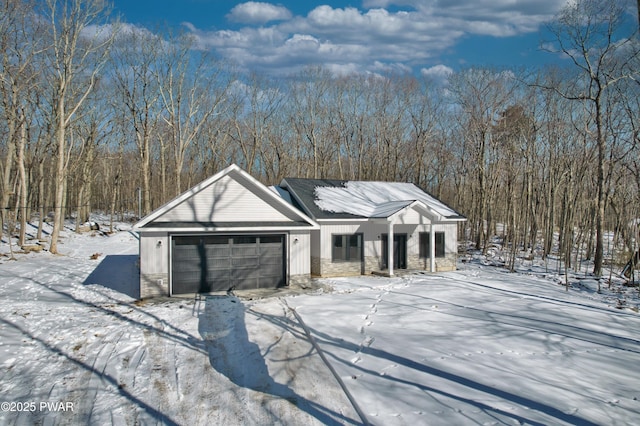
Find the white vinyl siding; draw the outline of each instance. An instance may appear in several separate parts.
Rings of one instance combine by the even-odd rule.
[[[276,208],[275,201],[259,195],[251,191],[235,179],[229,176],[225,176],[158,217],[154,222],[199,222],[203,223],[212,222],[280,222],[293,220],[293,214],[287,215],[282,212],[282,208]]]
[[[141,273],[152,274],[169,273],[169,268],[168,264],[169,256],[169,252],[170,241],[167,233],[155,232],[149,233],[140,233],[140,265]]]
[[[367,235],[363,228],[368,224],[364,221],[363,223],[351,224],[321,224],[320,237],[322,242],[321,247],[321,257],[330,261],[332,258],[332,235],[337,234],[349,235],[359,233],[365,234],[363,240],[363,241],[367,240]]]
[[[322,240],[320,251],[321,258],[331,261],[332,257],[332,235],[336,235],[340,234],[347,235],[362,233],[363,235],[364,257],[382,257],[381,234],[388,234],[388,224],[384,223],[363,222],[339,223],[324,222],[320,221],[321,225],[321,229],[319,233]],[[394,234],[407,234],[407,255],[413,255],[418,256],[419,252],[419,234],[422,232],[431,232],[431,226],[425,218],[422,218],[422,224],[410,224],[402,223],[394,225],[393,230]],[[445,253],[457,253],[457,224],[433,224],[433,232],[445,232]]]
[[[411,208],[402,213],[398,215],[398,216],[395,220],[396,225],[408,224],[412,225],[429,223],[428,219],[421,215],[415,210]]]
[[[289,235],[289,266],[288,271],[290,276],[308,274],[310,273],[310,261],[311,257],[310,252],[310,238],[309,231],[303,231],[301,232],[291,232]]]

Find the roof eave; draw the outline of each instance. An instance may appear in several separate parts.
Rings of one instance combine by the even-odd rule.
[[[325,218],[317,219],[318,224],[319,223],[332,222],[366,222],[371,220],[375,218],[363,217],[356,217],[354,218]]]
[[[140,228],[133,230],[139,233],[151,232],[174,233],[226,233],[249,232],[273,232],[309,230],[316,230],[320,229],[320,225],[316,224],[302,227],[300,226],[269,226],[261,227],[257,226],[235,227],[148,227]]]

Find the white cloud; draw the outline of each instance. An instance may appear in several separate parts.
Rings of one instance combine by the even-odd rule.
[[[411,68],[403,63],[386,63],[375,61],[369,69],[369,71],[384,75],[385,74],[403,74],[411,72]]]
[[[361,65],[356,63],[348,63],[344,64],[330,64],[325,68],[334,76],[340,77],[347,76],[361,72]]]
[[[90,25],[82,29],[82,36],[89,40],[100,43],[105,41],[110,37],[115,36],[115,41],[126,40],[131,37],[155,39],[160,39],[160,37],[147,29],[143,27],[127,23],[119,23],[117,24],[112,24]]]
[[[551,19],[566,4],[567,0],[429,0],[363,0],[363,7],[368,8],[408,7],[416,11],[423,16],[435,19],[444,19],[450,23],[452,29],[457,29],[474,34],[496,36],[511,36],[536,31],[541,24]]]
[[[318,49],[319,45],[320,45],[319,40],[314,37],[310,35],[295,34],[284,43],[288,47],[297,48],[301,47],[306,48]]]
[[[440,78],[447,77],[455,71],[453,69],[447,66],[441,64],[439,65],[433,66],[429,68],[423,68],[420,73],[425,76],[432,77]]]
[[[429,68],[425,68],[421,69],[420,73],[425,77],[430,80],[442,86],[447,86],[449,77],[454,73],[454,70],[451,68],[442,64],[438,64]]]
[[[279,21],[291,19],[292,15],[288,9],[282,6],[278,6],[268,3],[251,1],[249,2],[239,4],[233,8],[227,16],[230,21],[248,24],[262,24],[273,21]]]
[[[506,37],[537,31],[542,23],[549,20],[565,4],[565,0],[363,0],[363,10],[353,7],[339,8],[323,5],[314,8],[305,16],[293,16],[285,7],[263,2],[247,2],[235,6],[227,16],[231,20],[245,25],[239,29],[208,32],[192,30],[202,45],[214,49],[223,56],[231,58],[245,68],[268,68],[268,72],[287,72],[311,64],[320,64],[339,73],[354,69],[364,72],[378,72],[384,68],[409,70],[416,65],[428,63],[456,45],[466,35],[480,35],[498,37]],[[441,69],[436,66],[421,72],[434,73]]]

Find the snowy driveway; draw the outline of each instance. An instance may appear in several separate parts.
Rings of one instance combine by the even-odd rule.
[[[605,297],[594,293],[573,291],[565,293],[564,288],[545,279],[471,266],[467,270],[435,276],[423,275],[391,279],[367,277],[332,280],[338,293],[321,297],[299,297],[289,302],[299,312],[365,412],[370,423],[383,425],[538,424],[622,425],[637,424],[640,420],[640,392],[637,387],[640,377],[636,364],[640,359],[640,319],[636,311],[611,308]]]
[[[200,301],[177,299],[139,304],[129,297],[135,281],[137,241],[130,233],[122,232],[110,237],[92,237],[69,234],[65,237],[64,256],[25,256],[14,262],[2,260],[0,267],[0,425],[64,424],[83,425],[88,424],[105,425],[162,424],[175,425],[306,424],[357,423],[357,416],[337,383],[315,352],[283,303],[277,299],[255,304],[232,303],[229,298],[204,298]],[[100,252],[99,260],[89,259]]]
[[[130,296],[137,242],[130,233],[122,232],[109,237],[66,236],[65,256],[27,255],[15,262],[1,261],[0,268],[0,424],[335,424],[361,424],[362,420],[306,336],[291,307],[300,316],[368,422],[379,425],[572,424],[637,424],[640,418],[639,315],[630,309],[615,309],[615,300],[589,291],[569,291],[547,279],[472,265],[461,271],[434,276],[416,275],[393,279],[370,277],[324,280],[336,290],[330,293],[245,302],[225,297],[135,304]],[[93,253],[101,253],[98,260],[89,259]]]

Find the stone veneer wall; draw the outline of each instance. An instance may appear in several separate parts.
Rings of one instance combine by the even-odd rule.
[[[354,262],[333,262],[327,259],[321,259],[321,276],[325,277],[338,276],[346,276],[361,275],[363,271],[362,270],[362,261]]]
[[[366,275],[370,274],[374,271],[381,271],[381,261],[378,257],[372,256],[366,256],[364,262],[364,271],[362,271],[362,262],[338,262],[334,263],[329,260],[316,257],[312,257],[311,262],[311,274],[315,276],[331,277],[334,276],[348,276],[365,274]],[[457,254],[451,253],[442,258],[436,258],[436,272],[454,271],[457,267]],[[431,261],[427,258],[421,258],[417,255],[408,254],[407,257],[407,269],[420,270],[429,271]]]
[[[381,269],[381,259],[375,256],[366,256],[365,259],[365,269],[364,274],[371,274],[373,270],[374,271],[380,271]]]
[[[429,259],[420,258],[418,254],[408,254],[407,257],[407,269],[429,270]]]
[[[450,254],[446,254],[444,258],[436,258],[435,262],[436,268],[436,272],[441,272],[452,271],[456,270],[457,266],[457,254],[453,253],[448,253]],[[407,259],[408,269],[417,269],[429,271],[430,269],[430,258],[421,258],[417,255],[409,255]]]
[[[455,271],[457,268],[457,253],[449,253],[451,254],[446,254],[444,258],[436,258],[436,272]]]
[[[300,274],[298,275],[293,275],[289,277],[289,287],[295,288],[299,288],[303,289],[308,288],[311,282],[311,278],[310,274]]]
[[[321,276],[321,259],[318,257],[313,257],[312,255],[311,260],[311,264],[310,269],[311,275],[316,276]]]
[[[167,273],[158,273],[156,274],[141,274],[140,279],[140,299],[153,297],[166,296],[169,294],[169,277]]]

